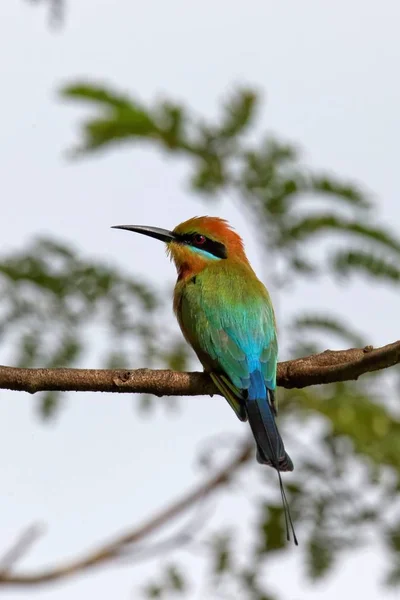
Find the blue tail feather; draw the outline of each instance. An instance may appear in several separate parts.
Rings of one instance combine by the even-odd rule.
[[[285,518],[287,537],[290,541],[289,524],[292,531],[294,543],[298,544],[285,491],[283,485],[280,471],[293,471],[293,464],[288,454],[286,453],[283,442],[275,422],[273,405],[270,403],[269,392],[266,388],[262,374],[259,370],[255,370],[250,375],[250,385],[248,391],[248,395],[245,401],[245,406],[248,418],[257,446],[257,459],[259,463],[266,464],[271,466],[277,470]]]
[[[257,458],[258,462],[269,465],[280,471],[293,471],[293,464],[289,456],[285,451],[284,445],[276,424],[272,407],[269,401],[268,394],[262,374],[259,370],[255,370],[250,375],[250,385],[248,391],[248,396],[246,402],[246,410],[251,428],[257,443]]]

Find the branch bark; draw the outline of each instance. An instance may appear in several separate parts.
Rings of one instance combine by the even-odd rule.
[[[148,393],[160,396],[187,396],[220,394],[206,373],[193,372],[193,373],[143,369],[131,370],[69,369],[66,368],[50,369],[41,368],[30,369],[0,366],[0,389],[23,391],[33,394],[42,391],[77,391],[135,393]],[[370,346],[359,349],[354,348],[340,351],[327,351],[299,359],[278,363],[277,385],[287,388],[302,388],[312,385],[354,380],[366,373],[388,368],[400,363],[400,340],[377,349]]]
[[[1,570],[0,575],[0,586],[31,586],[55,581],[80,574],[91,569],[98,567],[106,563],[110,563],[124,556],[134,546],[169,523],[182,513],[229,482],[242,465],[246,463],[252,456],[254,447],[252,441],[246,441],[237,456],[203,483],[197,486],[186,494],[142,524],[129,530],[125,533],[116,537],[111,541],[103,543],[93,550],[89,551],[81,557],[74,560],[67,561],[52,568],[30,573],[13,573],[8,570]],[[7,555],[15,551],[11,550]]]

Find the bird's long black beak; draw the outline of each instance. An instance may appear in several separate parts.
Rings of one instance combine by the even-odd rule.
[[[156,227],[145,226],[133,225],[120,225],[116,226],[112,226],[112,228],[121,229],[130,231],[146,235],[167,243],[173,241],[177,239],[174,233],[168,230]]]

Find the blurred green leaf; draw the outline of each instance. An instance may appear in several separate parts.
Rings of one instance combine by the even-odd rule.
[[[90,86],[83,83],[80,83],[63,88],[62,97],[99,104],[106,111],[104,116],[100,118],[87,120],[83,126],[85,134],[82,145],[76,149],[75,153],[80,154],[99,149],[109,144],[128,138],[143,138],[160,135],[160,131],[148,111],[138,103],[131,100],[127,97],[119,95],[106,88],[98,86]]]
[[[146,597],[152,599],[157,598],[161,598],[164,594],[164,590],[162,587],[155,584],[150,584],[145,588],[144,592]]]
[[[185,578],[179,570],[176,565],[171,565],[167,567],[166,574],[170,589],[175,592],[183,593],[186,589]]]
[[[311,178],[311,184],[314,192],[320,192],[332,197],[336,203],[339,201],[345,200],[347,204],[356,206],[357,208],[368,209],[372,207],[372,203],[367,199],[363,190],[358,186],[353,183],[351,184],[346,184],[336,178],[335,175],[323,176],[313,175]]]
[[[187,590],[187,585],[186,580],[181,571],[176,565],[170,564],[164,568],[158,583],[153,582],[147,585],[144,589],[144,595],[149,598],[161,598],[165,596],[169,597],[172,593],[174,596],[181,595]]]
[[[390,569],[386,577],[385,581],[386,585],[393,587],[396,587],[400,585],[400,563],[399,565],[395,565],[392,569]]]
[[[59,392],[54,391],[50,391],[42,394],[40,398],[40,412],[43,418],[49,418],[53,417],[56,411],[59,407],[59,404],[61,396]]]
[[[400,555],[400,523],[395,524],[397,525],[392,526],[387,534],[388,539],[391,546],[395,551],[399,553],[399,557]]]
[[[390,465],[400,472],[400,421],[383,406],[376,403],[372,398],[358,391],[356,386],[336,384],[328,388],[323,395],[307,392],[301,395],[304,406],[327,417],[333,434],[339,436],[345,436],[353,442],[355,452],[370,459],[380,465]]]
[[[95,102],[107,108],[112,108],[120,110],[130,110],[133,105],[131,100],[126,96],[116,93],[102,86],[89,85],[84,83],[79,83],[64,88],[61,93],[65,98],[74,99],[91,103]],[[140,112],[145,112],[142,108]]]
[[[387,280],[392,283],[396,283],[400,281],[400,268],[397,261],[392,260],[386,256],[384,257],[378,256],[369,251],[359,250],[340,250],[333,254],[331,258],[331,264],[334,269],[342,275],[348,275],[355,273],[364,274],[378,280]]]
[[[361,335],[357,333],[339,318],[336,318],[328,314],[305,314],[303,313],[292,322],[289,327],[300,334],[309,335],[313,331],[319,331],[326,334],[333,334],[341,338],[344,343],[352,344],[355,347],[362,347],[366,345],[365,341]]]
[[[224,113],[221,120],[221,124],[219,128],[219,135],[222,137],[232,138],[243,132],[250,124],[255,112],[257,100],[257,96],[253,90],[240,89],[235,91],[234,95],[226,104],[224,108]]]
[[[262,534],[258,551],[261,554],[282,549],[286,543],[286,536],[284,524],[284,515],[282,506],[273,506],[269,504],[263,504],[261,508],[262,510],[262,521],[260,530]]]
[[[364,223],[349,221],[332,214],[322,214],[318,215],[301,218],[295,223],[283,230],[282,234],[281,243],[289,245],[291,241],[310,240],[311,236],[329,231],[335,232],[356,234],[362,239],[375,242],[396,253],[400,253],[400,242],[386,231],[384,229],[376,228]]]
[[[318,579],[324,575],[332,565],[333,561],[333,555],[332,550],[329,546],[329,539],[328,541],[321,535],[315,534],[308,542],[307,546],[308,558],[308,565],[311,578]]]
[[[225,533],[216,536],[212,542],[213,559],[213,563],[212,570],[215,575],[220,576],[224,574],[232,569],[232,564],[231,549],[232,541],[231,536]]]

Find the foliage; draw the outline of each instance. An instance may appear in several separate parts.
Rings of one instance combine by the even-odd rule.
[[[257,94],[251,89],[239,89],[226,101],[217,124],[195,118],[187,108],[168,100],[148,108],[141,101],[118,93],[107,87],[78,82],[63,89],[63,98],[90,104],[95,112],[82,126],[82,140],[73,153],[77,158],[125,143],[146,143],[165,152],[185,156],[191,169],[190,187],[210,205],[221,190],[228,190],[257,227],[261,247],[267,252],[276,276],[282,273],[293,282],[328,274],[333,278],[361,275],[396,287],[400,281],[400,241],[395,233],[379,223],[374,205],[359,186],[325,173],[314,172],[301,165],[298,149],[265,135],[258,144],[248,134],[258,106]],[[400,421],[387,405],[381,376],[370,376],[361,381],[303,390],[281,390],[282,426],[296,457],[295,471],[287,490],[310,579],[324,577],[344,552],[364,544],[372,530],[387,550],[389,567],[387,582],[398,586],[400,553],[399,528],[391,523],[391,507],[399,502],[400,478]],[[140,352],[138,362],[149,367],[156,362],[182,368],[186,354],[180,342],[158,351],[152,343],[154,322],[163,303],[151,286],[99,264],[81,260],[76,253],[59,243],[41,239],[23,251],[2,260],[0,266],[2,341],[7,335],[13,340],[17,365],[73,365],[85,354],[85,330],[93,320],[101,323],[105,333],[105,363],[124,364],[129,341],[134,335]],[[251,539],[242,546],[238,523],[232,523],[229,531],[204,532],[208,589],[204,597],[240,597],[259,600],[272,598],[263,574],[271,557],[286,550],[283,515],[267,476],[262,474],[262,497],[253,495],[249,499],[257,518],[252,521],[243,515]],[[288,326],[293,356],[321,349],[326,340],[335,335],[344,345],[364,345],[364,339],[338,315],[298,314]],[[141,591],[151,598],[192,593],[182,565],[171,565],[169,556],[167,570]],[[312,450],[296,432],[315,430]],[[122,348],[117,358],[110,348]],[[359,488],[369,491],[360,497]]]
[[[80,258],[75,251],[58,242],[39,238],[21,251],[0,259],[0,332],[2,343],[12,344],[14,352],[10,360],[14,365],[27,367],[40,366],[46,367],[75,366],[90,349],[87,332],[90,327],[101,323],[106,344],[102,360],[103,367],[117,367],[166,364],[171,368],[184,368],[185,364],[181,341],[169,343],[167,353],[165,344],[157,342],[155,315],[160,306],[159,294],[145,282],[131,278],[110,267]],[[43,416],[50,416],[56,408],[59,394],[55,392],[43,393],[41,400],[41,408]],[[131,347],[135,342],[135,353]],[[142,318],[144,312],[147,319]]]
[[[167,593],[170,598],[172,594],[175,598],[181,596],[186,590],[185,578],[180,571],[175,565],[169,565],[165,568],[164,572],[157,583],[155,582],[149,583],[144,589],[144,596],[148,598],[163,598]]]
[[[192,116],[186,108],[173,102],[162,102],[148,109],[141,102],[119,94],[108,88],[86,83],[78,83],[64,88],[62,94],[64,98],[91,104],[98,112],[82,125],[82,143],[75,148],[72,155],[79,156],[99,151],[124,142],[147,142],[168,152],[184,154],[192,165],[191,184],[194,190],[210,200],[224,188],[233,193],[244,210],[250,210],[262,242],[275,262],[280,264],[287,280],[291,273],[297,277],[329,272],[333,274],[350,275],[360,272],[371,277],[396,282],[399,278],[400,243],[395,234],[378,225],[373,206],[359,187],[323,173],[315,173],[301,165],[298,152],[292,145],[284,144],[268,136],[261,139],[259,145],[247,140],[246,135],[257,110],[257,94],[251,89],[238,89],[225,104],[218,124],[207,123]],[[308,251],[315,238],[322,238],[331,242],[319,260]],[[335,237],[341,240],[340,247],[334,244]]]

